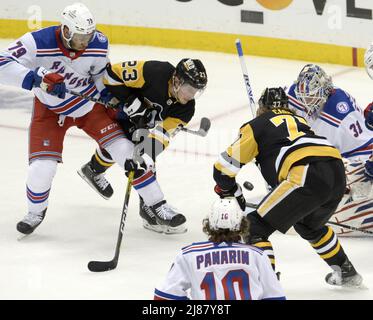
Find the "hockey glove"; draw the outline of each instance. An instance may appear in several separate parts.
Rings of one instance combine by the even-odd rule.
[[[106,88],[100,92],[100,99],[103,104],[105,104],[106,107],[111,108],[122,108],[124,104],[111,93],[109,92],[110,91]]]
[[[364,112],[365,118],[365,122],[366,126],[368,129],[373,131],[373,103],[372,103],[370,104],[369,104],[367,108],[366,108]]]
[[[214,191],[218,194],[220,198],[233,197],[235,197],[242,211],[245,211],[246,209],[246,201],[243,195],[242,190],[239,184],[236,183],[234,187],[233,188],[229,190],[225,190],[223,189],[218,185],[215,186]]]
[[[64,82],[64,77],[59,74],[51,72],[42,67],[38,67],[34,72],[34,87],[40,87],[44,91],[61,99],[64,99],[66,94],[66,86]]]
[[[365,176],[370,179],[373,180],[373,160],[367,160],[365,164]]]
[[[128,116],[131,122],[135,124],[137,128],[145,128],[147,123],[151,120],[151,111],[152,105],[142,98],[141,100],[137,97],[133,97],[129,99],[130,100],[124,104],[123,110]]]
[[[155,168],[155,164],[153,160],[150,156],[145,153],[140,157],[143,161],[141,163],[140,161],[133,159],[126,159],[124,166],[126,173],[126,174],[131,171],[135,171],[135,177],[139,177],[146,173],[147,171],[151,171]]]

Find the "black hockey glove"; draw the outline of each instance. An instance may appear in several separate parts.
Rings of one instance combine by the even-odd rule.
[[[235,197],[242,211],[245,211],[246,209],[246,201],[243,195],[242,190],[239,184],[236,183],[234,187],[233,188],[229,190],[225,190],[223,189],[218,185],[215,186],[214,191],[218,194],[220,198],[233,197]]]
[[[146,99],[136,97],[132,96],[124,105],[123,110],[128,116],[131,122],[134,123],[137,129],[142,128],[147,128],[147,123],[151,120],[152,116],[151,112],[152,110],[152,104]]]
[[[146,172],[154,169],[155,168],[155,164],[153,160],[150,156],[145,153],[139,158],[141,159],[137,160],[133,159],[126,159],[124,166],[126,173],[127,177],[128,176],[128,172],[133,171],[135,171],[135,176],[136,178],[141,176],[146,173]],[[139,160],[142,160],[142,162],[140,161]]]

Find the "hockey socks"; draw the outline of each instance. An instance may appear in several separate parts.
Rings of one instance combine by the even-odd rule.
[[[264,251],[264,252],[268,257],[270,259],[271,265],[274,271],[275,271],[275,258],[273,248],[271,242],[268,240],[262,239],[258,241],[254,240],[251,244],[252,245],[259,248]]]
[[[323,228],[323,232],[321,236],[314,240],[309,242],[323,260],[330,266],[336,265],[340,266],[346,261],[347,257],[336,235],[331,227],[329,226]]]
[[[99,174],[104,172],[109,168],[115,163],[112,159],[110,155],[106,150],[102,149],[96,149],[95,153],[92,157],[90,163],[91,168],[97,173]]]

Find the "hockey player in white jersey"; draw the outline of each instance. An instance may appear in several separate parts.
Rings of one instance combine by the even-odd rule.
[[[341,201],[332,220],[352,227],[366,229],[373,228],[373,193],[372,189],[373,171],[373,160],[372,156],[373,146],[372,124],[357,104],[354,98],[345,91],[334,86],[332,80],[321,67],[313,64],[307,64],[301,71],[296,82],[288,89],[289,105],[292,110],[306,119],[316,134],[326,137],[341,153],[345,163],[347,179],[347,192]],[[339,235],[362,236],[361,232],[339,227],[333,227]]]
[[[261,249],[248,245],[242,244],[241,239],[248,236],[249,223],[240,208],[235,198],[224,198],[214,202],[211,212],[203,222],[203,231],[209,236],[209,241],[194,243],[183,248],[176,258],[164,282],[155,289],[154,300],[184,300],[188,299],[199,300],[285,300],[285,294],[272,268],[268,258]]]
[[[28,214],[17,225],[17,230],[24,234],[30,234],[43,221],[48,205],[48,199],[52,183],[57,167],[57,163],[62,162],[63,141],[67,130],[72,126],[76,126],[84,131],[95,140],[101,148],[105,148],[114,160],[123,168],[128,167],[138,169],[140,180],[146,174],[147,185],[137,191],[152,211],[154,205],[164,201],[164,196],[151,170],[152,164],[150,160],[141,165],[131,160],[135,144],[124,137],[124,133],[117,123],[108,116],[104,106],[66,93],[66,88],[91,97],[98,97],[100,91],[104,89],[101,78],[108,61],[108,39],[97,30],[94,17],[86,6],[78,2],[65,8],[62,13],[61,24],[36,31],[27,33],[10,45],[7,50],[0,52],[0,83],[21,87],[34,92],[34,106],[29,135],[29,163],[27,183]],[[157,213],[169,216],[173,214],[162,205],[157,207]],[[97,182],[100,183],[100,176],[96,176]]]

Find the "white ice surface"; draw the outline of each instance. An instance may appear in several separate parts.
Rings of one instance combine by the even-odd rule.
[[[89,260],[110,260],[114,252],[126,180],[120,168],[116,166],[109,171],[107,175],[115,190],[114,196],[108,202],[101,198],[77,175],[76,170],[89,159],[95,148],[95,143],[75,128],[70,130],[65,140],[64,165],[59,165],[50,196],[50,202],[46,218],[40,227],[31,236],[19,241],[15,225],[26,213],[25,181],[27,172],[27,131],[31,114],[31,93],[4,86],[0,86],[0,148],[1,152],[0,209],[0,299],[152,299],[154,287],[162,281],[179,249],[193,241],[204,241],[205,237],[201,230],[201,222],[216,197],[213,191],[212,167],[217,157],[235,137],[239,126],[250,119],[250,115],[239,62],[237,55],[146,47],[117,45],[111,47],[111,62],[139,59],[167,60],[174,64],[184,57],[200,58],[207,68],[209,80],[208,89],[198,101],[196,113],[191,125],[195,125],[201,117],[206,116],[212,120],[212,129],[206,138],[195,137],[181,132],[158,160],[158,177],[168,202],[183,211],[188,220],[188,233],[181,235],[160,235],[143,229],[141,220],[138,214],[138,198],[134,190],[131,197],[119,263],[116,270],[104,273],[90,273],[86,267]],[[282,273],[281,282],[289,299],[372,299],[373,277],[372,239],[340,239],[343,247],[364,279],[367,290],[350,290],[330,287],[324,281],[325,274],[329,272],[329,267],[318,257],[309,244],[297,236],[276,234],[271,237],[277,260],[277,267]],[[305,62],[263,58],[246,56],[246,60],[255,97],[259,97],[261,90],[268,86],[290,85]],[[323,65],[327,72],[334,75],[335,83],[350,92],[363,107],[370,101],[373,84],[362,69],[333,65]],[[248,199],[265,195],[265,186],[255,166],[249,165],[241,171],[238,181],[242,182],[247,179],[255,184],[253,192],[245,192]],[[0,47],[5,47],[10,41],[1,39]]]

